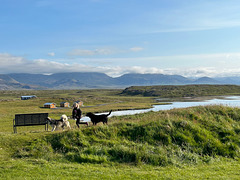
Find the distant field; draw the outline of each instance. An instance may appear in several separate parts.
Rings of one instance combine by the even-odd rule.
[[[0,179],[239,179],[240,175],[240,109],[221,106],[211,106],[182,109],[175,109],[167,111],[151,112],[136,115],[116,117],[110,117],[108,126],[99,125],[87,127],[82,125],[80,129],[76,128],[74,120],[70,120],[72,130],[67,131],[45,132],[43,126],[29,127],[20,127],[17,134],[13,134],[12,126],[14,115],[18,113],[48,112],[50,117],[58,118],[63,114],[71,115],[71,108],[47,109],[42,107],[45,102],[54,102],[59,106],[60,102],[67,101],[71,103],[77,100],[84,101],[83,113],[90,112],[105,112],[111,110],[141,108],[147,108],[156,102],[153,97],[121,95],[122,90],[81,90],[51,91],[2,91],[0,95],[0,162]],[[20,95],[36,95],[38,99],[20,100]]]
[[[0,96],[0,122],[1,120],[0,132],[14,132],[12,127],[15,114],[34,113],[49,113],[49,116],[56,119],[60,118],[61,114],[66,114],[67,116],[71,116],[72,109],[71,107],[74,102],[79,100],[83,101],[84,105],[81,109],[84,115],[88,112],[106,112],[110,110],[133,109],[149,108],[154,103],[156,103],[153,98],[135,97],[120,96],[121,90],[55,90],[23,91],[17,90],[19,91],[1,91]],[[43,108],[44,103],[48,102],[53,102],[57,104],[57,109],[51,109]],[[36,126],[37,127],[20,127],[19,130],[41,130],[44,128]],[[38,97],[35,99],[25,100],[21,100],[22,95],[35,95]],[[60,103],[64,101],[70,103],[70,108],[60,108]],[[74,126],[75,121],[71,120]]]

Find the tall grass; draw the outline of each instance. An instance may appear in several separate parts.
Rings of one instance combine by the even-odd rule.
[[[240,110],[237,108],[233,108],[221,106],[209,106],[205,107],[197,107],[186,109],[157,112],[152,112],[131,116],[116,117],[110,118],[110,126],[97,126],[75,130],[50,134],[46,134],[43,138],[32,140],[28,145],[23,148],[19,148],[14,154],[14,158],[38,158],[50,161],[55,161],[85,163],[103,163],[107,164],[118,163],[124,163],[136,165],[147,164],[157,166],[169,166],[167,165],[181,166],[185,164],[196,164],[209,161],[223,157],[234,159],[238,159],[240,155],[240,118]]]

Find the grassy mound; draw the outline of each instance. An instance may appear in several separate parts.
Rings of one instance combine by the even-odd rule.
[[[52,161],[87,163],[110,163],[147,164],[159,166],[190,164],[196,164],[200,162],[208,162],[218,157],[239,158],[240,154],[240,109],[221,106],[207,106],[205,107],[197,107],[185,109],[176,109],[168,111],[152,112],[132,116],[112,117],[108,126],[100,126],[84,128],[80,130],[72,130],[63,132],[51,133],[47,133],[43,136],[36,138],[23,146],[16,149],[13,156],[16,158],[37,158]]]

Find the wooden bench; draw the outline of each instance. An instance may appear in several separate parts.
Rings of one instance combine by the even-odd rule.
[[[41,125],[45,125],[45,131],[47,130],[48,132],[48,124],[46,120],[47,116],[48,118],[48,113],[34,113],[32,114],[17,114],[15,115],[15,119],[13,119],[13,127],[14,133],[17,133],[17,127],[20,126],[32,126]]]

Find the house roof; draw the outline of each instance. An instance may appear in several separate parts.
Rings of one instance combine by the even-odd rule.
[[[46,103],[43,105],[49,105],[54,104],[56,103]]]
[[[23,97],[37,97],[34,95],[29,95],[27,96],[20,96]]]

